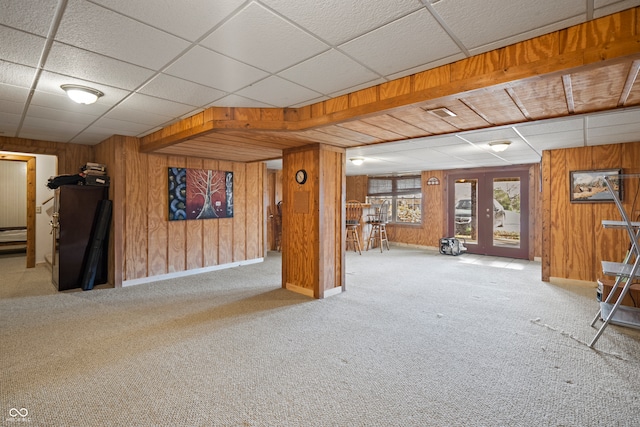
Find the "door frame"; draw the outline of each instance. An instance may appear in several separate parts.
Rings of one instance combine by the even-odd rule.
[[[36,157],[10,154],[0,154],[0,160],[17,161],[22,161],[27,163],[27,193],[26,197],[27,201],[27,236],[26,259],[26,268],[35,268],[35,245],[36,217],[35,211],[36,203]]]
[[[446,176],[447,188],[447,227],[449,235],[455,235],[454,207],[455,201],[455,180],[463,178],[478,179],[478,185],[482,185],[481,180],[487,185],[488,179],[492,185],[494,178],[511,176],[521,178],[521,208],[520,247],[516,249],[495,246],[491,243],[479,246],[475,244],[468,244],[467,247],[471,249],[470,253],[485,255],[509,257],[533,260],[531,227],[533,227],[530,202],[532,187],[531,165],[519,165],[502,168],[485,168],[458,170],[449,171]],[[486,240],[493,237],[493,226],[490,234],[485,230],[478,230],[478,240],[482,237]],[[478,212],[483,208],[486,203],[482,202],[478,208]]]

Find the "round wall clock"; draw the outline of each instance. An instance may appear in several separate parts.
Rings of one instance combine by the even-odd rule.
[[[307,178],[307,174],[306,170],[302,169],[301,169],[297,171],[295,177],[297,183],[299,184],[303,184],[306,182]]]

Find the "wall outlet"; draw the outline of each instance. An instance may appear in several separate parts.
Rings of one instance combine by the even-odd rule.
[[[40,206],[36,206],[35,210],[36,214],[41,214],[42,212],[42,207]]]

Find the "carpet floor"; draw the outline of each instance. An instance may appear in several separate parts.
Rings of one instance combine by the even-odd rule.
[[[593,288],[564,287],[540,281],[540,263],[465,254],[455,258],[427,250],[393,246],[390,251],[348,252],[346,258],[346,292],[320,301],[281,289],[281,254],[270,252],[263,263],[117,289],[55,292],[46,266],[24,269],[20,257],[0,257],[0,423],[5,425],[62,426],[636,426],[640,424],[640,330],[610,325],[593,349],[586,346],[597,331],[589,325],[598,308]]]

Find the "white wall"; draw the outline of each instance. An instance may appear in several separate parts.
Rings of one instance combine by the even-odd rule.
[[[26,198],[27,184],[27,163],[22,161],[3,160],[0,163],[0,201],[0,227],[26,227],[27,219],[27,202]]]
[[[50,225],[51,215],[53,211],[53,200],[43,205],[43,203],[48,199],[54,195],[54,191],[50,189],[46,186],[49,177],[57,175],[57,156],[43,155],[29,153],[1,152],[0,153],[18,155],[31,156],[36,158],[36,209],[41,206],[41,214],[36,213],[36,263],[41,263],[45,262],[45,254],[52,252],[52,237],[50,233]]]

